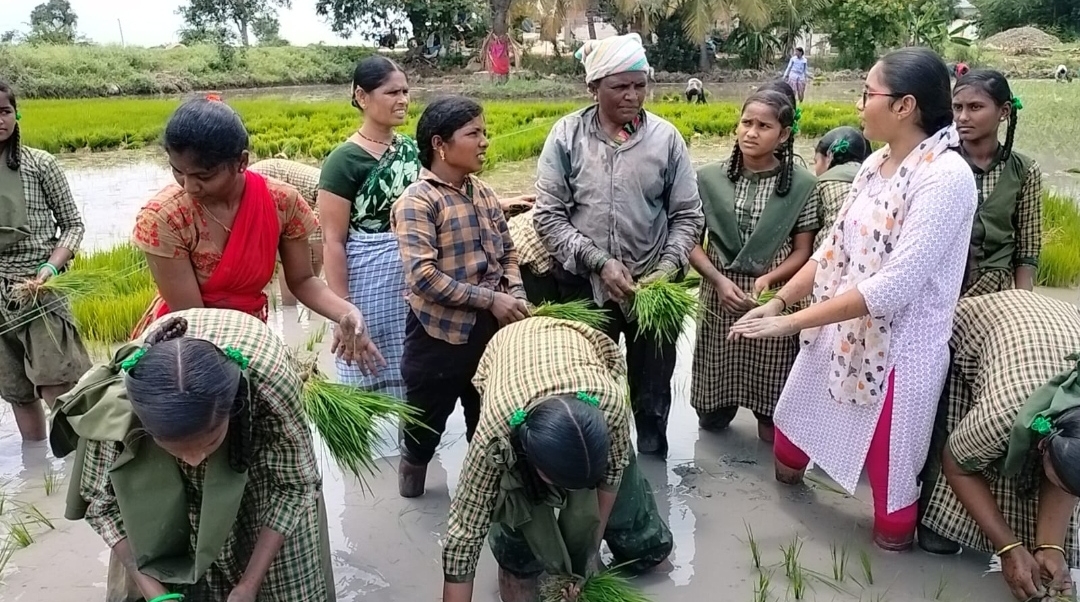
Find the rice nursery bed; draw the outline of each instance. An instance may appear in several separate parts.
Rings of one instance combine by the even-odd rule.
[[[20,104],[23,115],[23,139],[26,144],[55,153],[139,148],[157,142],[168,118],[179,103],[176,99],[115,99],[53,100],[27,100]],[[241,114],[251,135],[251,149],[259,157],[279,156],[320,160],[356,129],[357,112],[345,103],[334,101],[298,102],[272,98],[230,100],[225,100]],[[558,118],[586,105],[585,100],[573,101],[528,102],[496,101],[484,104],[491,145],[488,154],[489,167],[505,161],[518,161],[538,156],[552,126]],[[734,131],[741,107],[737,104],[721,102],[705,105],[658,101],[649,105],[650,109],[673,123],[689,142],[696,135],[712,137],[731,135]],[[803,136],[820,136],[836,126],[857,124],[859,119],[852,103],[807,103],[801,125]],[[403,132],[413,135],[422,107],[414,104]]]
[[[87,294],[72,297],[72,309],[78,331],[87,344],[100,346],[128,342],[132,330],[151,303],[156,293],[156,287],[142,252],[128,243],[108,250],[77,256],[72,265],[72,271],[85,270],[99,271],[110,275],[102,286]]]

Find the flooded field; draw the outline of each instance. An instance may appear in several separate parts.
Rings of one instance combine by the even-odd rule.
[[[804,600],[894,602],[915,600],[1007,602],[1012,599],[999,574],[985,575],[988,557],[975,553],[942,559],[918,551],[894,556],[877,551],[870,543],[871,511],[869,491],[864,487],[855,498],[842,494],[819,473],[816,484],[789,489],[774,482],[771,449],[757,440],[753,420],[742,414],[730,431],[721,435],[699,432],[689,398],[692,326],[682,340],[673,388],[675,394],[670,428],[671,452],[666,462],[644,457],[641,464],[676,538],[672,572],[642,577],[638,582],[659,602],[686,602],[704,600],[753,601],[756,578],[746,534],[750,526],[767,566],[775,566],[769,600],[794,600],[783,577],[781,547],[799,536],[803,543],[801,562],[806,569],[832,575],[831,547],[847,547],[850,554],[849,577],[834,587],[814,580]],[[396,452],[388,439],[381,473],[369,479],[370,492],[332,465],[321,451],[339,601],[410,602],[438,600],[441,589],[440,547],[446,530],[446,514],[466,449],[462,416],[456,413],[430,471],[428,493],[417,500],[400,500],[396,490]],[[16,551],[0,577],[0,600],[7,602],[80,602],[103,599],[107,552],[99,537],[84,523],[62,519],[66,481],[56,488],[55,475],[66,474],[65,462],[51,458],[44,445],[22,446],[7,404],[0,404],[0,498],[35,504],[56,528],[35,527],[32,544]],[[159,150],[66,155],[61,157],[87,225],[86,249],[107,248],[128,238],[137,210],[172,177]],[[1034,152],[1054,186],[1069,189],[1080,187],[1080,178],[1064,171],[1077,156],[1063,156],[1020,127],[1017,146]],[[500,193],[515,194],[529,190],[535,161],[502,164],[485,176]],[[269,323],[291,344],[301,344],[320,323],[293,309],[276,310]],[[495,567],[490,553],[484,552],[477,579],[476,602],[498,602]],[[693,160],[699,164],[727,156],[730,140],[693,141]],[[298,98],[328,98],[344,94],[339,88],[276,89],[273,93]],[[844,83],[812,88],[809,96],[853,97],[860,84]],[[750,88],[741,84],[716,88],[716,98],[741,98]],[[1080,300],[1075,290],[1046,292],[1074,302]],[[859,558],[865,551],[873,578],[868,580]],[[810,159],[810,140],[796,150]],[[322,366],[332,374],[333,366],[324,352]]]

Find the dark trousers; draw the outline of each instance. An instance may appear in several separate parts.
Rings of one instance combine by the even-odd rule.
[[[658,436],[665,439],[672,398],[671,381],[676,365],[676,345],[639,333],[637,322],[628,320],[617,303],[609,302],[604,307],[608,312],[610,320],[604,332],[615,341],[619,341],[620,335],[625,336],[630,397],[639,439],[646,436]],[[558,284],[561,301],[593,298],[591,283],[586,279],[569,273],[556,265],[553,270],[555,280]]]
[[[543,303],[550,302],[555,303],[560,301],[559,288],[558,282],[554,277],[553,273],[549,272],[542,276],[537,276],[527,267],[523,267],[521,270],[522,279],[528,301],[532,304],[538,306]]]
[[[466,439],[471,440],[479,419],[481,397],[471,382],[487,344],[498,329],[496,318],[490,312],[478,312],[476,322],[465,344],[455,345],[430,336],[411,311],[407,318],[401,372],[406,388],[407,404],[419,410],[422,426],[402,427],[401,434],[402,457],[413,465],[425,465],[432,460],[448,420],[459,398],[464,410],[467,430]]]

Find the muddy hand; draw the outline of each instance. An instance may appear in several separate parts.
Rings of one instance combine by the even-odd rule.
[[[386,361],[370,338],[368,329],[359,310],[355,307],[343,317],[334,332],[334,340],[332,344],[331,351],[351,366],[355,361],[364,375],[377,375],[379,368],[386,366]]]
[[[563,602],[576,602],[581,592],[581,586],[575,583],[571,583],[563,588],[561,593]]]

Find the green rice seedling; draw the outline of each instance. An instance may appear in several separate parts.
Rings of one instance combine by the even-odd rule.
[[[838,546],[835,542],[830,544],[830,553],[832,561],[832,577],[834,581],[841,582],[845,581],[847,573],[847,565],[849,553],[847,544]]]
[[[944,571],[942,571],[939,576],[939,580],[932,593],[932,595],[928,595],[924,594],[924,596],[932,599],[936,601],[944,601],[949,582],[947,577]]]
[[[63,475],[54,470],[51,465],[47,465],[44,472],[44,489],[46,496],[50,496],[54,493],[59,490],[61,484],[63,479]]]
[[[8,535],[10,543],[19,548],[25,548],[33,544],[35,540],[30,532],[28,527],[24,521],[20,519],[16,519],[8,523],[9,531]]]
[[[699,273],[692,269],[687,272],[684,278],[680,283],[686,288],[691,290],[699,288],[701,284],[702,278]]]
[[[7,566],[17,547],[11,541],[4,541],[0,546],[0,576],[2,576],[5,571]]]
[[[867,585],[874,585],[872,559],[868,552],[864,550],[860,550],[860,563],[865,581]]]
[[[634,586],[628,579],[617,574],[613,568],[594,575],[584,580],[580,587],[579,602],[651,602],[651,599]],[[569,585],[577,582],[579,578],[566,576],[555,576],[546,580],[540,587],[540,602],[563,602],[563,590]]]
[[[799,556],[801,552],[802,542],[796,533],[790,545],[786,547],[781,544],[780,548],[783,555],[783,565],[785,570],[785,574],[789,580],[793,579],[796,572],[802,571],[799,562]]]
[[[49,519],[33,504],[26,504],[20,506],[19,510],[22,515],[29,524],[35,524],[45,527],[50,530],[56,529],[53,522]]]
[[[807,585],[806,576],[801,566],[796,563],[794,569],[788,576],[791,592],[795,600],[802,600],[806,597]]]
[[[1055,194],[1049,191],[1044,193],[1042,205],[1043,234],[1043,245],[1040,254],[1037,281],[1040,285],[1052,287],[1070,287],[1080,283],[1080,207],[1077,200],[1065,195]]]
[[[760,571],[762,567],[761,553],[760,548],[753,534],[752,528],[748,523],[744,522],[744,526],[747,534],[747,540],[752,557],[753,564],[755,569]]]
[[[337,463],[364,483],[364,475],[376,472],[375,456],[380,430],[387,420],[413,425],[419,425],[418,410],[391,396],[329,381],[311,366],[303,388],[303,403],[306,414],[325,442],[331,455]]]
[[[633,301],[633,309],[639,324],[639,334],[643,332],[653,337],[672,343],[676,341],[682,333],[683,327],[687,319],[696,315],[698,311],[698,300],[685,286],[662,279],[637,287]]]
[[[776,296],[777,289],[769,288],[763,290],[759,292],[755,298],[756,303],[760,306],[764,305],[770,301]]]
[[[28,279],[14,285],[11,290],[13,300],[24,305],[46,301],[54,296],[73,298],[97,294],[105,291],[111,286],[110,279],[115,275],[104,269],[68,270],[41,283],[36,279]]]
[[[537,317],[546,317],[579,322],[595,329],[601,330],[609,324],[610,318],[607,310],[596,307],[590,300],[576,300],[564,303],[542,303],[531,314]]]
[[[323,321],[310,335],[305,343],[304,347],[307,352],[314,352],[316,347],[324,342],[328,329],[327,323]]]
[[[755,585],[753,602],[768,602],[769,598],[769,593],[771,578],[771,574],[766,571],[759,571],[758,579]]]

